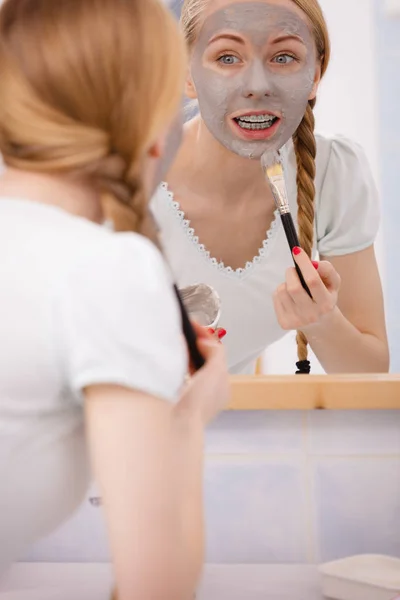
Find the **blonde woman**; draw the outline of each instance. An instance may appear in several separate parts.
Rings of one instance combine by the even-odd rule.
[[[307,346],[308,342],[327,372],[376,372],[388,370],[388,353],[381,285],[374,253],[374,242],[379,223],[379,205],[375,186],[363,150],[356,144],[340,137],[328,138],[314,134],[314,107],[320,80],[329,65],[330,47],[326,24],[318,0],[184,0],[181,21],[190,54],[190,65],[186,85],[186,96],[198,101],[199,115],[186,124],[182,145],[176,161],[153,200],[153,211],[162,229],[165,248],[180,287],[199,282],[211,284],[220,295],[222,303],[219,336],[224,335],[230,371],[234,373],[253,373],[256,359],[270,345],[290,330],[298,330],[298,371],[308,373]],[[269,187],[260,167],[262,153],[280,150],[284,162],[291,211],[297,222],[301,248],[294,257],[313,292],[313,302],[301,287]]]
[[[173,18],[159,0],[5,0],[0,10],[0,149],[6,169],[0,180],[0,364],[0,574],[36,539],[47,534],[70,516],[83,499],[91,474],[89,453],[103,498],[119,600],[187,600],[195,589],[203,559],[202,444],[204,426],[226,403],[228,391],[223,349],[198,328],[200,349],[207,362],[184,388],[188,357],[171,280],[160,253],[151,242],[134,232],[116,233],[103,225],[111,213],[117,221],[144,228],[146,220],[146,198],[154,189],[166,131],[178,111],[185,69],[185,49]]]

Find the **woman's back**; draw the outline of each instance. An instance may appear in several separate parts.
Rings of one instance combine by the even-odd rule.
[[[69,214],[59,208],[28,200],[2,197],[0,201],[0,278],[2,282],[0,301],[0,362],[7,367],[0,370],[0,480],[7,482],[0,496],[0,569],[17,557],[30,542],[50,531],[73,511],[83,498],[89,479],[81,389],[87,383],[102,381],[139,386],[142,379],[148,393],[173,395],[178,392],[185,369],[185,351],[180,342],[179,321],[173,302],[171,287],[157,252],[145,239],[135,234],[114,234],[106,228]],[[143,329],[150,296],[160,300],[159,311],[169,319],[176,312],[176,335],[170,346],[154,351],[152,361],[163,360],[166,376],[152,382],[140,353],[135,357],[134,348],[145,351],[148,336]],[[125,286],[130,286],[126,301],[131,303],[131,322],[119,323],[119,318],[125,315],[123,297],[118,302],[118,294],[126,293]],[[110,310],[110,320],[104,313],[105,305]],[[169,360],[171,348],[174,352],[173,362]],[[131,360],[130,369],[126,368],[126,360]],[[114,285],[107,298],[107,288]]]
[[[0,362],[8,368],[0,370],[0,479],[7,482],[0,495],[0,537],[3,541],[0,547],[0,569],[19,556],[20,551],[34,539],[47,533],[61,520],[67,517],[80,501],[88,483],[88,464],[84,439],[83,412],[66,386],[66,377],[60,359],[57,336],[58,324],[55,313],[55,293],[67,271],[76,261],[78,248],[83,255],[90,248],[89,241],[97,237],[96,227],[87,222],[72,217],[58,209],[25,200],[0,198],[0,274],[3,291],[0,298]],[[88,236],[81,236],[85,229]]]

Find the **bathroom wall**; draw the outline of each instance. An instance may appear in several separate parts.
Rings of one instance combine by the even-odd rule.
[[[357,553],[384,553],[400,556],[400,412],[337,412],[317,411],[311,413],[291,412],[226,414],[214,425],[209,434],[209,456],[206,494],[209,515],[208,526],[209,559],[213,562],[256,563],[285,563],[322,562]]]
[[[382,553],[400,557],[400,411],[364,412],[283,412],[227,412],[208,430],[205,496],[207,509],[207,561],[213,563],[318,563],[358,553]],[[88,498],[75,517],[58,531],[35,546],[24,559],[35,561],[105,561],[109,558],[101,508],[92,505]],[[89,496],[97,496],[94,489]]]

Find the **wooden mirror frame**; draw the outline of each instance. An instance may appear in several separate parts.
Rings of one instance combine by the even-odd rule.
[[[232,390],[232,400],[228,410],[313,410],[318,409],[341,410],[387,410],[400,409],[400,375],[376,374],[363,374],[359,375],[299,375],[277,376],[270,375],[238,376],[231,376]]]

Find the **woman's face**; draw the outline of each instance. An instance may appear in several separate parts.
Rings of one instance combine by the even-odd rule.
[[[188,94],[198,98],[201,115],[207,127],[214,137],[229,150],[243,157],[258,159],[266,151],[278,150],[291,138],[303,118],[309,99],[315,96],[319,73],[315,44],[306,17],[291,0],[243,1],[210,0],[210,5],[192,50],[191,65],[191,80],[188,84]]]

